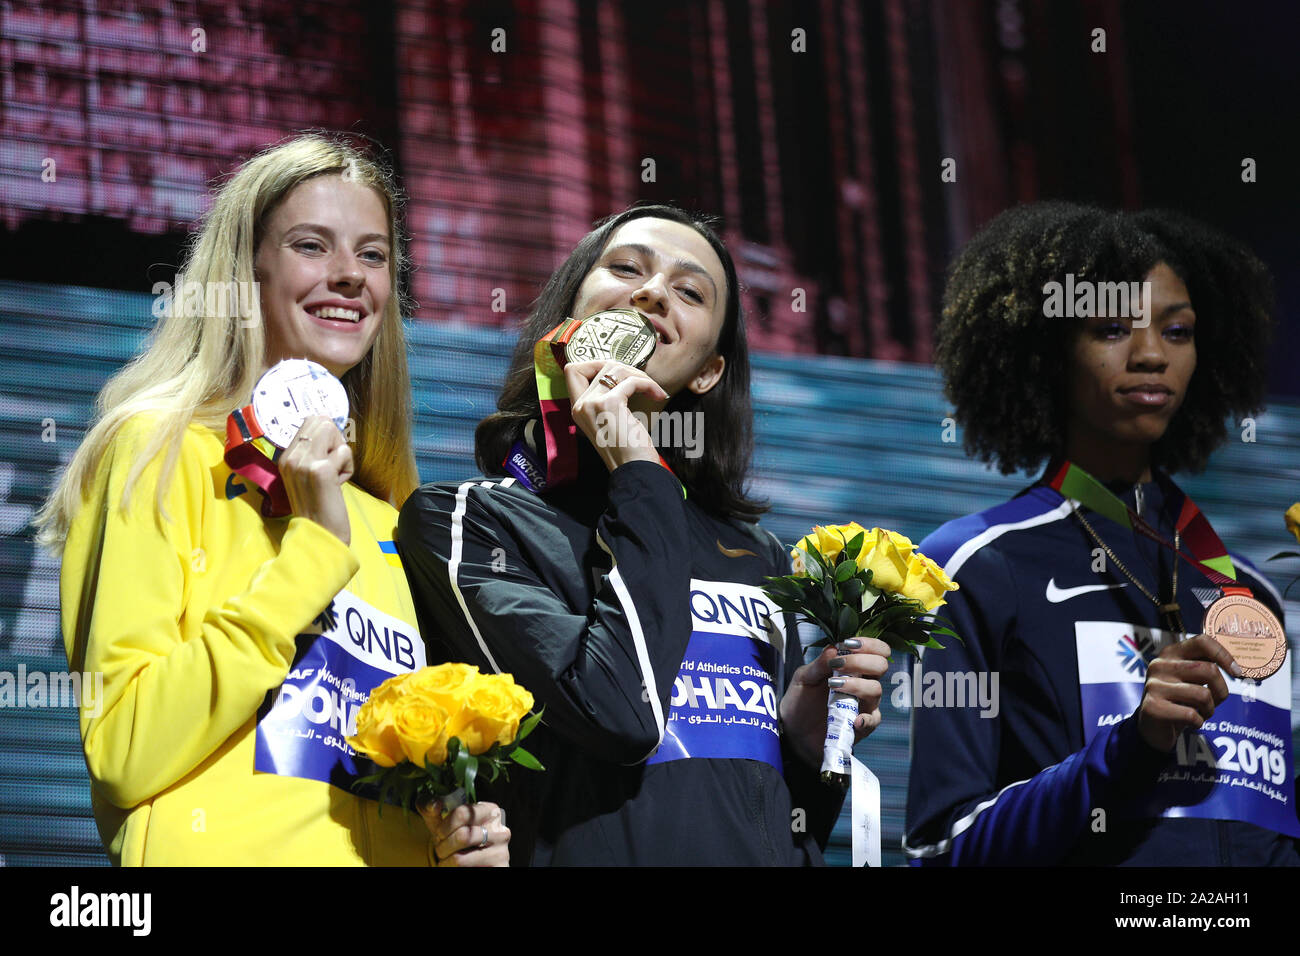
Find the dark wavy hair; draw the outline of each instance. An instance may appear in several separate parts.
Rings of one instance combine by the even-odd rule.
[[[753,413],[750,392],[751,375],[738,278],[732,258],[712,227],[712,221],[669,205],[637,206],[599,222],[578,244],[562,265],[552,274],[521,329],[495,413],[478,423],[475,439],[476,462],[484,474],[503,474],[502,462],[528,420],[541,416],[534,372],[533,345],[570,313],[580,286],[616,230],[626,222],[649,216],[688,225],[708,242],[723,265],[727,288],[724,320],[716,348],[726,361],[722,377],[711,390],[701,396],[685,388],[671,399],[665,411],[688,413],[701,412],[709,426],[706,453],[689,459],[679,447],[660,450],[694,501],[712,513],[754,521],[768,508],[765,503],[749,497],[746,486],[753,448]]]
[[[1045,202],[1017,207],[1000,214],[970,240],[949,269],[935,354],[969,453],[986,462],[995,462],[1003,473],[1036,469],[1047,459],[1064,453],[1070,353],[1082,321],[1045,316],[1043,287],[1050,281],[1063,282],[1067,273],[1096,282],[1140,281],[1156,264],[1166,263],[1186,285],[1196,316],[1197,365],[1183,403],[1164,434],[1151,448],[1151,463],[1168,471],[1199,471],[1226,435],[1225,419],[1254,414],[1262,407],[1273,309],[1272,280],[1267,269],[1245,246],[1193,219],[1170,211],[1123,212],[1064,202]]]

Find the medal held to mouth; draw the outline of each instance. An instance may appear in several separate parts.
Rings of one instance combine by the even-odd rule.
[[[340,381],[321,365],[306,359],[285,359],[270,369],[256,383],[250,404],[231,413],[228,418],[225,460],[230,468],[263,493],[261,512],[266,517],[282,517],[292,512],[275,461],[281,452],[289,446],[306,418],[319,415],[330,418],[341,431],[345,429],[350,408],[346,392]]]
[[[596,313],[582,320],[567,319],[548,336],[557,362],[562,369],[567,363],[600,360],[612,360],[644,370],[658,343],[658,334],[653,325],[638,312],[630,309],[615,309]]]
[[[576,478],[578,462],[577,428],[571,415],[571,400],[562,370],[568,363],[612,359],[643,370],[659,344],[657,330],[643,315],[633,309],[615,309],[595,313],[582,320],[567,318],[534,344],[534,370],[545,441],[544,459],[546,487],[556,487]],[[523,442],[516,442],[515,448],[502,464],[518,478],[522,473],[510,469],[509,462],[514,453],[525,453]]]

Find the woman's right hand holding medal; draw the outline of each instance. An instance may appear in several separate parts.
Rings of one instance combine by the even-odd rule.
[[[1187,729],[1198,729],[1213,716],[1215,710],[1228,696],[1229,692],[1220,669],[1240,677],[1240,667],[1224,647],[1208,635],[1202,635],[1168,645],[1148,666],[1143,697],[1138,712],[1139,733],[1149,746],[1163,752],[1171,752],[1182,732]]]
[[[338,537],[345,545],[350,544],[350,526],[341,486],[352,477],[354,470],[353,452],[339,429],[328,417],[314,416],[305,420],[290,444],[276,461],[292,510],[293,514],[311,519]]]
[[[571,407],[573,420],[591,442],[610,471],[630,461],[641,460],[658,463],[660,457],[643,422],[633,414],[630,405],[642,405],[648,409],[661,406],[670,396],[650,376],[640,369],[612,360],[566,363],[564,373],[570,396],[575,396]]]

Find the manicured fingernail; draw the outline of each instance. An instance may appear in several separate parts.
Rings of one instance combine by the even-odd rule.
[[[853,650],[860,649],[862,646],[861,640],[855,638],[851,638],[843,641],[839,644],[837,648],[841,653],[845,653],[848,650]]]
[[[846,662],[845,657],[835,657],[829,662],[829,666],[833,669],[837,669],[845,666]]]
[[[828,679],[828,684],[830,688],[835,689],[841,688],[846,684],[846,679],[841,677],[833,677]]]
[[[1244,671],[1234,659],[1230,665],[1229,669],[1233,676],[1239,678],[1243,676]]]

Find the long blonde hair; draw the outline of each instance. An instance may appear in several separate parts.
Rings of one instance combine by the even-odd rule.
[[[128,476],[121,504],[125,509],[133,486],[147,465],[166,448],[157,490],[157,515],[163,517],[163,498],[176,464],[183,434],[192,422],[220,429],[231,411],[249,401],[264,358],[265,342],[261,305],[256,294],[247,303],[251,314],[241,318],[240,295],[205,296],[204,315],[195,318],[183,292],[197,282],[200,288],[255,289],[254,258],[268,216],[298,184],[319,175],[338,174],[375,190],[384,200],[393,248],[389,258],[392,289],[374,345],[360,363],[343,376],[355,429],[353,481],[375,496],[399,506],[418,483],[411,438],[411,397],[399,280],[405,253],[399,228],[401,199],[390,171],[375,160],[334,137],[313,133],[298,136],[251,158],[221,187],[191,244],[166,314],[161,318],[146,349],[106,383],[97,400],[95,421],[34,522],[38,542],[58,552],[94,478],[96,468],[126,420],[143,413],[160,413],[160,426],[143,446]]]

